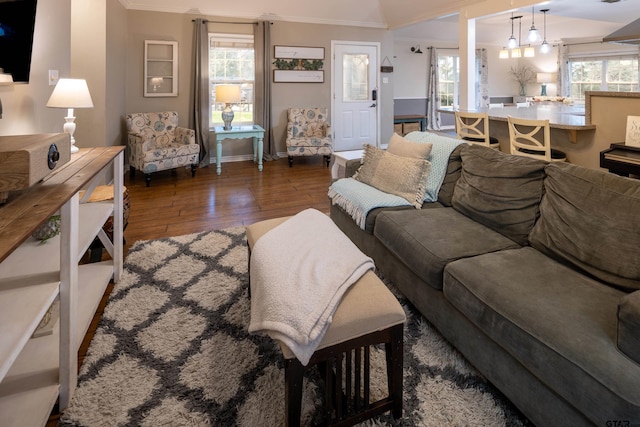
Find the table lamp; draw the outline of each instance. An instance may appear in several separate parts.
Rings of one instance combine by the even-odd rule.
[[[75,145],[75,140],[73,136],[76,128],[74,113],[73,108],[93,108],[93,103],[87,85],[86,80],[82,79],[67,79],[61,78],[56,85],[46,105],[47,107],[56,108],[67,108],[68,110],[63,129],[64,132],[70,134],[71,149],[71,153],[75,153],[79,150]]]
[[[231,123],[234,117],[234,114],[230,106],[231,103],[239,103],[241,100],[240,86],[236,85],[216,85],[215,89],[216,95],[216,102],[225,103],[225,107],[222,112],[222,117],[224,124],[224,130],[231,130]]]
[[[537,82],[542,84],[541,87],[541,96],[547,96],[546,89],[546,84],[549,83],[553,82],[554,78],[554,74],[552,73],[537,73]]]

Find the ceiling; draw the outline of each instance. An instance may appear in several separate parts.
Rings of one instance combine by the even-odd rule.
[[[489,2],[484,0],[325,0],[321,2],[300,0],[245,0],[239,3],[204,0],[119,0],[128,9],[158,11],[163,12],[201,14],[211,16],[275,20],[384,28],[392,29],[396,38],[450,42],[457,42],[458,9]],[[539,9],[549,9],[546,18],[546,32],[548,42],[590,38],[601,38],[640,17],[640,0],[621,0],[612,4],[599,0],[553,0],[540,3],[534,7],[536,28],[543,32],[543,17]],[[476,19],[476,42],[482,44],[503,45],[511,33],[511,10]],[[533,22],[531,6],[514,10],[515,15],[522,15],[521,23],[523,37]],[[519,20],[515,20],[514,35],[518,37]],[[514,4],[513,0],[504,3]],[[526,1],[514,2],[522,4]]]

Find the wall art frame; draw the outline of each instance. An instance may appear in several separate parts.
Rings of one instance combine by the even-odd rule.
[[[324,59],[325,55],[325,51],[324,47],[314,47],[292,46],[280,46],[276,45],[274,48],[274,58],[291,59]]]
[[[283,70],[273,69],[273,83],[280,83],[289,82],[298,83],[324,83],[324,70]]]

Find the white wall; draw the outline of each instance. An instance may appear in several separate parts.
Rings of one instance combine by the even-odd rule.
[[[36,16],[30,76],[29,83],[19,83],[11,85],[0,86],[0,96],[3,106],[3,117],[0,121],[0,135],[15,135],[62,132],[66,110],[47,108],[45,105],[53,89],[48,83],[48,69],[54,69],[59,70],[59,76],[68,76],[70,68],[70,16],[71,0],[47,0],[38,2]]]
[[[434,42],[426,40],[417,40],[395,39],[394,44],[394,50],[395,54],[393,59],[394,71],[394,99],[403,99],[422,98],[427,97],[428,88],[429,46],[436,46],[439,50],[456,52],[455,47],[441,42]],[[519,92],[519,86],[509,73],[511,67],[517,68],[526,64],[538,72],[557,72],[557,48],[553,47],[552,51],[544,55],[537,52],[535,58],[505,59],[499,59],[500,48],[496,46],[478,45],[487,49],[489,76],[489,95],[495,97],[508,96],[517,96]],[[527,88],[527,95],[531,96],[540,95],[540,83],[531,83]],[[550,97],[556,95],[556,84],[547,84],[547,93]],[[411,46],[419,46],[424,54],[417,54],[410,51]]]

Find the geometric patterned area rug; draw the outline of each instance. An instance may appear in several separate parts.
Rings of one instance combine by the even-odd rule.
[[[122,277],[115,286],[80,371],[78,385],[71,403],[61,416],[59,426],[278,426],[284,423],[284,374],[279,346],[266,336],[247,334],[251,308],[248,296],[247,250],[244,226],[171,238],[137,242],[128,252]],[[530,426],[528,420],[449,345],[422,316],[387,283],[405,308],[407,319],[405,329],[403,418],[396,420],[386,413],[362,425],[383,426]],[[304,383],[303,425],[314,425],[320,422],[322,398],[320,376],[310,369]],[[386,387],[384,352],[375,348],[371,352],[371,398],[376,400]]]

